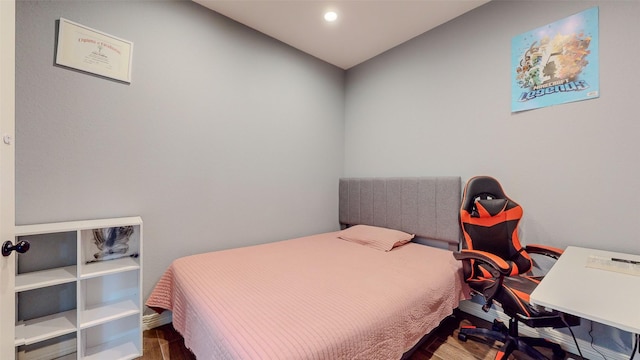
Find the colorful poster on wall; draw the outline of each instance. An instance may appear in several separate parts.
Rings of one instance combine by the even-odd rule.
[[[598,6],[512,38],[512,113],[571,102],[599,98],[598,18]]]

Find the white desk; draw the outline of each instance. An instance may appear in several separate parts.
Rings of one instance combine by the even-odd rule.
[[[621,258],[640,262],[640,256],[569,246],[530,296],[531,303],[543,306],[614,327],[636,334],[640,334],[640,276],[587,267],[587,262],[590,256],[594,256],[610,258]]]

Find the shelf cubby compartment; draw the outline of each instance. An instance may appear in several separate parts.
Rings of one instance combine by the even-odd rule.
[[[82,342],[83,346],[81,356],[82,359],[93,360],[125,360],[134,359],[142,355],[142,336],[140,330],[140,316],[134,315],[81,330]]]
[[[16,292],[17,313],[14,339],[16,346],[30,345],[77,331],[77,293],[76,282],[68,282],[60,284]]]
[[[29,272],[17,275],[15,279],[15,292],[20,292],[44,287],[57,285],[76,281],[77,266],[73,265],[72,266]]]
[[[70,333],[54,338],[27,345],[21,345],[17,347],[17,360],[53,359],[60,360],[77,360],[77,335],[75,331]]]
[[[33,226],[16,226],[17,241],[27,240],[30,244],[30,251],[17,255],[15,286],[15,293],[19,292],[76,281],[77,271],[77,231],[63,231],[52,233],[36,233],[41,227]]]
[[[128,257],[123,257],[123,258],[86,264],[81,267],[80,278],[85,279],[123,272],[140,269],[138,258]]]
[[[49,315],[37,318],[19,322],[16,326],[15,331],[15,346],[29,345],[64,335],[72,333],[76,331],[76,309]]]
[[[80,230],[79,235],[81,252],[79,261],[80,265],[80,277],[83,278],[106,275],[112,273],[122,271],[126,271],[140,267],[140,262],[139,257],[141,249],[141,224],[129,223],[131,224],[120,224],[117,226],[104,226],[93,228]]]
[[[99,277],[93,277],[82,280],[80,284],[82,293],[79,320],[79,327],[83,329],[132,315],[141,313],[140,285],[139,270],[137,269],[129,271],[122,271]]]

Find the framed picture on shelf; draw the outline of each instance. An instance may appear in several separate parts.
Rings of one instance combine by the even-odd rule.
[[[98,228],[87,230],[83,230],[81,236],[83,243],[83,250],[84,248],[83,257],[84,263],[87,264],[127,257],[139,257],[139,248],[140,230],[139,226],[119,226],[115,227]]]

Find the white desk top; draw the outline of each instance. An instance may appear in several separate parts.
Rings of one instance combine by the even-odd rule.
[[[588,267],[587,262],[590,256],[594,256],[610,258],[621,258],[640,262],[640,255],[633,255],[569,246],[530,296],[531,303],[564,312],[621,329],[633,333],[640,334],[640,276]]]

